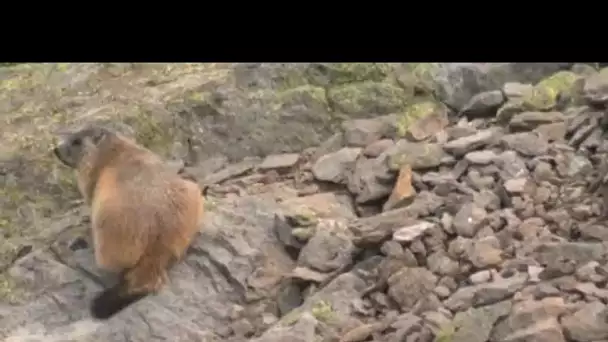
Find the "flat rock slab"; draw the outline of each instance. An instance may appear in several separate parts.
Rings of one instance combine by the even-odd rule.
[[[81,271],[56,260],[54,255],[47,250],[34,251],[17,262],[9,271],[16,279],[25,281],[26,286],[22,287],[28,294],[40,296],[35,300],[19,306],[0,305],[0,337],[5,341],[210,341],[218,338],[219,328],[227,326],[232,308],[253,292],[261,298],[271,293],[283,273],[287,272],[294,266],[272,233],[274,213],[279,209],[271,197],[254,196],[241,198],[231,204],[227,202],[210,210],[205,221],[205,229],[194,242],[183,263],[177,265],[170,271],[171,283],[157,296],[149,297],[126,309],[106,322],[91,321],[88,311],[90,300],[102,287]],[[70,259],[69,263],[87,269],[91,265],[80,265],[83,261]],[[92,263],[92,250],[84,249],[88,258]],[[281,269],[281,264],[288,268]]]

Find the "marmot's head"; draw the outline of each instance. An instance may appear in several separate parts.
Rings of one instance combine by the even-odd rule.
[[[53,152],[60,161],[66,165],[73,168],[77,168],[84,156],[96,148],[102,141],[106,137],[112,133],[109,129],[99,126],[87,126],[64,137],[64,140],[54,147]]]

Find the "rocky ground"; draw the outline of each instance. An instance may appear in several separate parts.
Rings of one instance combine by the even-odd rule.
[[[79,65],[0,68],[4,129],[0,165],[2,188],[0,228],[5,238],[0,245],[0,336],[6,341],[300,341],[515,342],[608,341],[608,249],[603,200],[606,166],[605,105],[608,101],[608,70],[585,64],[441,64],[295,64],[207,65]],[[146,145],[184,167],[210,188],[207,220],[184,261],[171,271],[172,283],[160,294],[142,301],[105,323],[90,320],[86,306],[108,278],[94,266],[88,229],[87,209],[79,201],[71,176],[48,156],[48,146],[56,129],[94,119],[120,122]]]

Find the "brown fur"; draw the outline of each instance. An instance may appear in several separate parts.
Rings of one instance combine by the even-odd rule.
[[[79,190],[90,206],[95,259],[100,268],[121,274],[121,283],[100,296],[91,310],[96,318],[108,318],[132,302],[112,308],[96,308],[95,305],[107,306],[112,297],[123,297],[124,301],[133,296],[143,297],[148,294],[157,293],[168,281],[167,272],[171,264],[182,258],[198,229],[204,214],[204,200],[199,187],[195,182],[176,173],[157,155],[120,134],[102,129],[102,137],[97,141],[82,133],[81,153],[75,166]],[[61,160],[61,151],[56,151]]]

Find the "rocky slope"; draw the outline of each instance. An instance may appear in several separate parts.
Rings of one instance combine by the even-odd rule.
[[[4,90],[0,105],[7,110],[2,154],[3,214],[3,272],[0,284],[0,336],[7,341],[368,341],[512,342],[517,341],[608,341],[604,317],[607,313],[608,251],[603,223],[604,155],[608,148],[604,133],[604,107],[608,99],[608,69],[597,70],[589,64],[461,64],[351,65],[316,64],[172,66],[180,71],[165,71],[166,66],[85,66],[69,66],[64,73],[62,96],[40,85],[23,86],[24,71],[13,69],[1,84]],[[86,208],[65,199],[77,199],[71,179],[44,154],[45,132],[86,120],[119,118],[144,144],[181,163],[204,184],[210,184],[209,217],[185,260],[172,271],[172,283],[158,296],[144,300],[104,324],[88,319],[87,304],[108,278],[95,268],[91,251]],[[61,116],[42,116],[44,105],[60,108]],[[89,83],[97,90],[87,94],[80,82]],[[128,114],[137,106],[147,111]],[[26,145],[18,137],[31,137]]]

